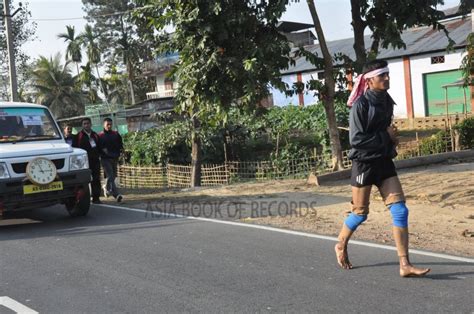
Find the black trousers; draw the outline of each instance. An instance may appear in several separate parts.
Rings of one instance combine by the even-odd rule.
[[[92,173],[91,190],[92,197],[94,200],[98,200],[100,196],[101,192],[101,188],[100,167],[100,160],[95,158],[89,158],[89,167]]]

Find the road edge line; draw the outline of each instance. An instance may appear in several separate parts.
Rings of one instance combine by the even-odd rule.
[[[193,220],[195,220],[237,226],[270,231],[287,234],[337,242],[339,240],[335,237],[315,234],[299,231],[290,230],[267,226],[240,222],[222,220],[202,217],[187,216],[171,213],[167,213],[155,210],[151,211],[147,210],[106,204],[94,205],[97,206],[101,206],[118,209],[134,212],[147,213],[158,216],[161,215],[168,218],[183,218]],[[470,263],[474,263],[474,259],[446,254],[441,253],[437,253],[414,249],[408,250],[412,254],[427,256]],[[356,240],[351,240],[350,244],[388,250],[396,251],[396,248],[392,246]]]

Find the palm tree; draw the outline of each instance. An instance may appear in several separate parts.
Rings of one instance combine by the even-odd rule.
[[[84,31],[80,35],[81,40],[81,44],[85,47],[89,62],[95,66],[99,83],[104,94],[106,100],[107,102],[107,93],[102,83],[102,79],[101,79],[99,71],[98,66],[101,60],[101,53],[98,44],[96,40],[99,36],[95,34],[92,28],[89,24],[86,24]]]
[[[127,77],[127,75],[119,73],[116,65],[111,65],[107,73],[108,77],[105,80],[107,86],[109,97],[108,97],[111,104],[122,104],[126,102],[127,92],[128,94],[127,87],[127,83],[130,82]]]
[[[32,93],[36,101],[50,108],[53,113],[59,118],[77,115],[84,113],[84,107],[81,92],[76,86],[75,78],[71,74],[68,60],[65,64],[61,64],[61,56],[58,52],[54,57],[47,58],[41,55],[33,67],[31,74],[33,93]]]
[[[75,35],[75,27],[67,25],[66,28],[67,29],[66,33],[61,33],[56,36],[61,39],[68,43],[66,50],[66,60],[71,60],[76,63],[77,72],[79,76],[79,63],[81,63],[82,59],[81,42],[80,37]]]
[[[93,104],[97,103],[99,99],[98,95],[97,90],[95,86],[97,82],[97,78],[93,75],[91,66],[90,62],[87,62],[85,66],[81,66],[81,71],[82,70],[78,76],[77,77],[77,83],[79,87],[85,86],[86,88],[85,94],[88,99],[89,102]]]

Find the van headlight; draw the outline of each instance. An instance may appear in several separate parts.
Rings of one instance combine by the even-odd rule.
[[[7,167],[6,163],[0,163],[0,179],[6,179],[10,178],[9,172]]]
[[[70,156],[69,165],[69,170],[72,171],[77,170],[88,169],[89,167],[87,154],[83,154],[85,155],[76,155]]]

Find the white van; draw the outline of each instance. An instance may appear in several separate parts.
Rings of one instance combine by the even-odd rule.
[[[3,212],[39,208],[60,203],[64,205],[71,216],[83,216],[88,213],[90,205],[89,183],[91,179],[91,173],[89,169],[87,154],[84,150],[72,147],[66,143],[60,128],[47,107],[34,104],[0,102],[0,216]]]

